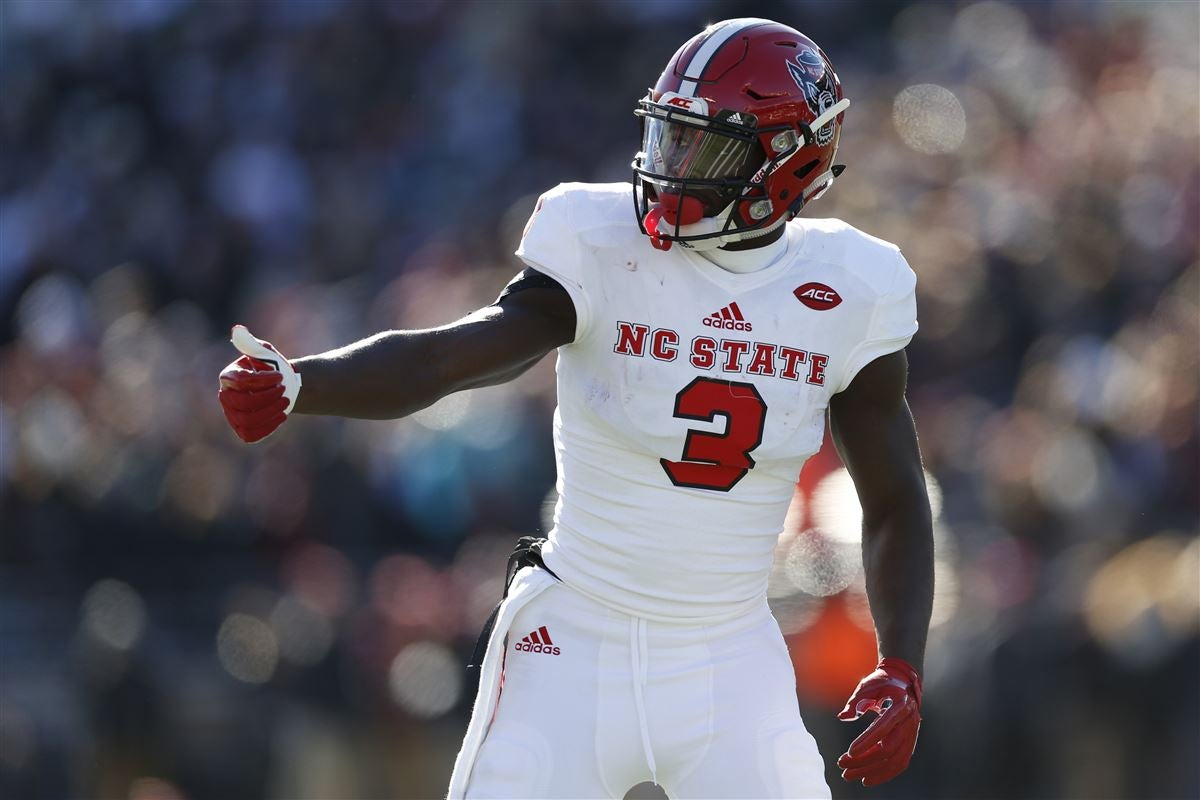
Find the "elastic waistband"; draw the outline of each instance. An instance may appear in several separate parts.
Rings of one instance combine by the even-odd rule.
[[[769,613],[765,591],[760,595],[741,602],[725,605],[718,612],[696,616],[684,616],[659,612],[647,605],[636,607],[621,603],[610,595],[590,589],[586,577],[578,574],[570,565],[560,558],[552,546],[547,546],[543,553],[547,567],[552,570],[561,583],[575,592],[606,608],[624,615],[674,626],[712,626],[746,619],[747,615],[755,615],[759,613]]]
[[[572,579],[569,573],[565,576],[554,566],[562,592],[557,596],[556,603],[567,603],[578,602],[587,607],[583,611],[625,621],[631,619],[652,622],[659,631],[675,630],[685,634],[693,629],[702,630],[705,637],[731,635],[752,627],[772,618],[765,596],[718,615],[684,618],[646,613],[638,609],[625,608],[607,598],[588,591]]]

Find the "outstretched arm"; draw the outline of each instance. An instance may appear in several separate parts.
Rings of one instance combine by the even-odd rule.
[[[372,419],[400,418],[429,405],[446,395],[464,389],[498,384],[515,378],[547,353],[574,338],[575,314],[569,295],[558,286],[512,292],[503,296],[496,304],[478,310],[449,325],[427,330],[384,332],[328,353],[296,359],[293,363],[303,378],[303,388],[297,399],[295,412]]]
[[[863,509],[863,558],[868,599],[875,624],[881,662],[875,671],[861,682],[840,717],[850,721],[871,710],[880,715],[839,760],[845,778],[874,785],[890,779],[908,767],[920,722],[921,673],[933,598],[933,548],[931,515],[914,425],[906,399],[907,357],[900,351],[875,360],[861,370],[848,388],[831,400],[830,414],[833,439],[853,480]]]
[[[254,338],[242,327],[235,328],[234,342],[244,355],[221,372],[219,398],[230,425],[245,442],[256,442],[270,435],[292,412],[372,419],[399,418],[420,409],[455,391],[501,383],[518,376],[551,350],[574,339],[576,323],[575,311],[568,292],[548,277],[528,269],[512,282],[496,302],[451,324],[428,330],[383,332],[343,348],[289,362],[270,345]]]

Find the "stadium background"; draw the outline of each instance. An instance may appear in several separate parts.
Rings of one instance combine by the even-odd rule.
[[[845,3],[174,2],[147,0],[6,0],[0,7],[0,487],[0,795],[6,798],[372,798],[441,796],[473,693],[461,670],[478,627],[499,592],[504,556],[517,535],[543,528],[552,485],[552,358],[512,385],[455,396],[403,422],[296,419],[263,446],[244,447],[225,426],[215,396],[217,371],[233,357],[226,331],[240,320],[293,356],[327,349],[383,328],[436,325],[491,300],[519,266],[511,254],[537,193],[563,180],[625,180],[638,135],[631,109],[677,46],[708,20],[769,14],[808,33],[828,51],[852,100],[840,153],[849,170],[810,214],[839,217],[901,246],[918,273],[921,331],[911,348],[911,398],[937,494],[938,594],[927,665],[926,725],[909,773],[871,793],[829,777],[836,798],[1169,797],[1200,795],[1197,672],[1200,661],[1200,547],[1196,519],[1200,188],[1196,3]],[[792,646],[805,718],[830,763],[853,736],[832,714],[874,657],[863,606],[853,492],[827,450],[805,470],[771,581],[771,598]]]

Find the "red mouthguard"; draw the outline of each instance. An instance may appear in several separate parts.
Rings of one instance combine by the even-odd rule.
[[[668,225],[673,228],[677,225],[687,225],[697,223],[703,216],[703,204],[696,198],[678,194],[661,194],[659,200],[644,217],[643,224],[654,247],[664,251],[670,248],[671,240],[665,238],[658,226],[659,220],[665,220]]]
[[[703,216],[703,204],[694,197],[678,194],[664,194],[660,196],[659,205],[663,207],[664,217],[669,224],[674,226],[677,220],[679,225],[687,225],[697,223]]]

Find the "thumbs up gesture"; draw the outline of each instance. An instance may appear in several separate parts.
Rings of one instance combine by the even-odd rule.
[[[289,361],[280,354],[273,345],[254,336],[242,325],[234,325],[230,340],[242,355],[224,368],[220,374],[218,397],[227,420],[239,438],[248,443],[258,442],[270,435],[285,421],[293,408],[301,386],[301,377]]]

